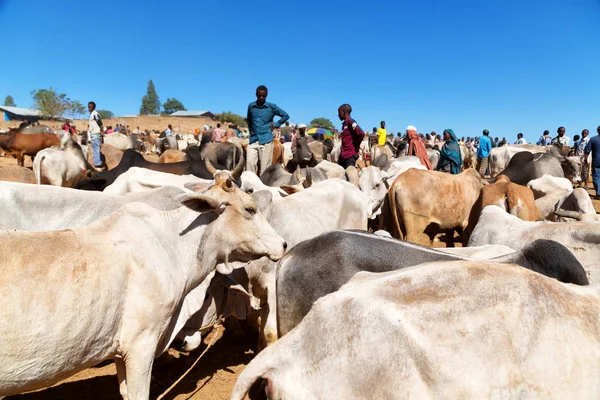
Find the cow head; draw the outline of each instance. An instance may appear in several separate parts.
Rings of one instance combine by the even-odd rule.
[[[274,261],[279,260],[284,254],[287,246],[284,240],[275,232],[261,212],[257,210],[257,205],[250,195],[246,194],[235,185],[231,178],[215,177],[215,184],[203,191],[191,194],[183,194],[179,199],[184,206],[199,213],[213,213],[213,217],[206,226],[201,247],[198,252],[198,257],[202,259],[202,253],[216,254],[216,264],[225,263],[217,268],[218,272],[228,275],[232,270],[229,266],[229,262],[238,261],[245,262],[265,256]],[[187,229],[193,229],[194,224]]]
[[[582,181],[581,177],[582,163],[581,158],[576,156],[571,157],[558,157],[565,176],[565,178],[569,179],[572,183],[578,183]]]
[[[367,197],[367,209],[368,217],[371,219],[379,214],[382,205],[388,192],[386,183],[386,179],[381,170],[373,166],[369,166],[360,170],[360,173],[358,183],[359,188]]]
[[[208,157],[205,157],[205,165],[208,172],[217,180],[217,178],[224,180],[228,178],[232,180],[238,187],[241,187],[241,182],[240,178],[244,168],[245,161],[243,156],[242,156],[233,171],[222,170],[218,170],[213,166]]]
[[[298,135],[296,139],[296,149],[294,159],[298,165],[303,166],[307,165],[311,163],[313,159],[313,154],[308,143],[308,136],[302,136]]]
[[[293,185],[281,185],[280,188],[282,190],[286,193],[291,195],[298,192],[308,188],[312,186],[312,173],[310,168],[307,168],[306,173],[306,177],[304,180],[300,172],[300,168],[298,167],[295,173],[297,178],[300,183]]]

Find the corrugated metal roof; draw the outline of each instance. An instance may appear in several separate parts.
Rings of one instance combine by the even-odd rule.
[[[169,115],[172,116],[186,117],[195,116],[202,116],[206,114],[214,115],[209,111],[178,111],[171,114]]]
[[[8,112],[17,115],[22,116],[37,117],[41,116],[40,112],[37,110],[28,109],[24,108],[16,107],[4,106],[0,106],[0,110]]]

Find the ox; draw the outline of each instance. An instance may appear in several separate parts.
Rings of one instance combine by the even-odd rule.
[[[124,134],[120,133],[105,134],[103,138],[104,143],[113,147],[119,150],[124,151],[128,149],[140,150],[144,150],[145,148],[144,142],[140,140],[134,136],[128,136]]]
[[[573,218],[582,219],[591,217],[581,217],[577,214],[595,215],[596,213],[590,197],[586,191],[581,188],[573,189],[571,184],[566,178],[557,178],[545,174],[543,177],[529,182],[528,185],[533,191],[536,196],[535,204],[540,211],[542,218],[550,221],[561,222],[568,221],[567,214]],[[562,212],[567,211],[566,215]]]
[[[115,359],[122,398],[133,400],[148,399],[153,358],[163,353],[181,327],[177,318],[184,296],[203,282],[219,263],[230,261],[248,261],[265,255],[275,261],[282,257],[286,246],[284,240],[274,232],[251,198],[236,187],[230,179],[217,179],[215,184],[201,194],[184,195],[179,200],[185,206],[169,212],[162,212],[140,203],[129,204],[107,218],[82,228],[55,232],[6,232],[2,234],[2,262],[3,302],[0,312],[2,320],[13,322],[0,327],[0,335],[5,347],[0,368],[0,396],[41,388],[107,359]],[[15,306],[15,299],[28,305],[29,313],[23,313],[21,307]],[[225,268],[219,272],[227,274],[232,270]]]
[[[187,156],[185,152],[178,150],[169,149],[164,152],[163,152],[159,158],[158,163],[171,163],[175,162],[186,161],[187,160]]]
[[[435,235],[441,230],[447,230],[446,238],[448,247],[453,246],[453,239],[450,233],[455,229],[464,230],[467,226],[471,210],[478,197],[483,184],[479,174],[473,169],[468,169],[457,175],[446,174],[441,172],[421,170],[411,168],[399,176],[390,187],[389,194],[390,208],[394,224],[395,232],[399,238],[425,245],[430,245]],[[468,232],[463,232],[463,241],[467,240]],[[431,189],[436,189],[434,194]]]
[[[523,151],[514,155],[505,169],[500,174],[505,175],[513,182],[522,185],[526,185],[529,181],[543,177],[545,175],[549,175],[557,177],[564,177],[576,183],[581,181],[581,161],[579,157],[557,157],[552,155],[540,153],[534,154],[527,151]]]
[[[0,181],[17,182],[33,184],[37,183],[35,175],[32,170],[28,168],[20,166],[12,165],[9,165],[0,167]]]
[[[230,400],[241,400],[253,386],[253,398],[286,399],[326,399],[459,398],[565,398],[592,399],[597,397],[600,368],[600,339],[598,324],[600,313],[600,293],[598,288],[568,285],[517,266],[468,261],[431,263],[383,274],[360,272],[338,291],[319,300],[298,327],[254,358],[240,375]]]
[[[35,133],[29,134],[21,133],[15,129],[11,129],[6,135],[0,135],[0,147],[9,152],[12,156],[16,158],[19,166],[24,166],[24,156],[29,155],[33,160],[38,152],[46,148],[60,145],[60,139],[55,133]]]
[[[600,266],[598,262],[600,255],[600,247],[596,244],[600,243],[600,225],[595,223],[573,222],[558,223],[548,222],[527,222],[507,213],[499,207],[493,206],[487,206],[482,212],[478,222],[468,242],[469,247],[491,244],[504,245],[517,250],[538,239],[547,239],[557,241],[569,249],[585,269],[589,280],[593,284],[600,283]]]
[[[104,189],[103,193],[120,194],[146,192],[160,187],[171,186],[179,188],[181,190],[187,191],[186,184],[194,184],[200,187],[206,187],[213,183],[213,180],[199,178],[193,175],[178,175],[150,170],[145,168],[133,167],[119,176],[113,183]]]
[[[285,335],[297,326],[318,299],[337,290],[359,271],[382,272],[405,268],[426,262],[458,260],[475,257],[482,259],[489,259],[499,254],[504,256],[496,259],[497,262],[517,264],[568,283],[583,285],[589,284],[584,269],[569,251],[559,243],[546,240],[538,240],[517,252],[503,247],[498,254],[498,249],[464,248],[467,252],[460,254],[452,254],[410,243],[384,238],[364,232],[353,231],[333,231],[303,242],[292,248],[278,264],[277,273],[277,319],[279,336]]]
[[[97,190],[101,191],[116,180],[122,174],[132,167],[138,167],[151,169],[157,171],[170,173],[180,175],[193,175],[203,179],[212,179],[213,175],[208,169],[206,163],[202,161],[188,161],[173,163],[155,163],[146,161],[142,155],[131,149],[127,149],[123,154],[121,161],[118,166],[111,170],[102,172],[91,178],[80,180],[74,187],[79,189],[90,190]],[[216,165],[216,168],[223,170],[223,167]]]
[[[64,148],[47,148],[40,151],[35,159],[33,163],[33,170],[38,184],[47,184],[57,186],[71,187],[80,180],[88,177],[88,170],[92,173],[96,171],[87,161],[81,146],[73,140],[70,140],[66,143]]]
[[[489,158],[489,167],[490,175],[492,178],[496,176],[506,168],[514,155],[520,152],[529,152],[534,154],[546,152],[546,148],[541,146],[534,146],[535,150],[531,145],[527,147],[508,145],[494,148],[490,151]]]

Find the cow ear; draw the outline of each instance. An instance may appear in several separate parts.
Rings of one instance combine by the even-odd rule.
[[[183,195],[180,199],[181,203],[188,208],[192,210],[200,213],[212,211],[220,213],[224,211],[228,203],[221,201],[209,196],[202,194],[194,194],[190,195]]]
[[[184,187],[189,190],[193,192],[199,192],[207,188],[213,182],[189,182],[185,184],[184,183]]]

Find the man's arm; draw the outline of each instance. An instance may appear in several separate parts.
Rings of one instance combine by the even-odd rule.
[[[104,135],[104,130],[103,123],[99,114],[99,113],[96,112],[97,119],[96,120],[98,125],[100,129],[100,133],[103,137]]]
[[[289,115],[283,110],[276,105],[274,103],[272,106],[272,110],[274,114],[275,115],[281,117],[279,120],[273,123],[274,128],[278,128],[287,121],[289,120]]]
[[[253,128],[252,127],[251,110],[251,105],[249,105],[247,111],[247,116],[246,121],[248,126],[248,130],[250,134],[251,133]]]

